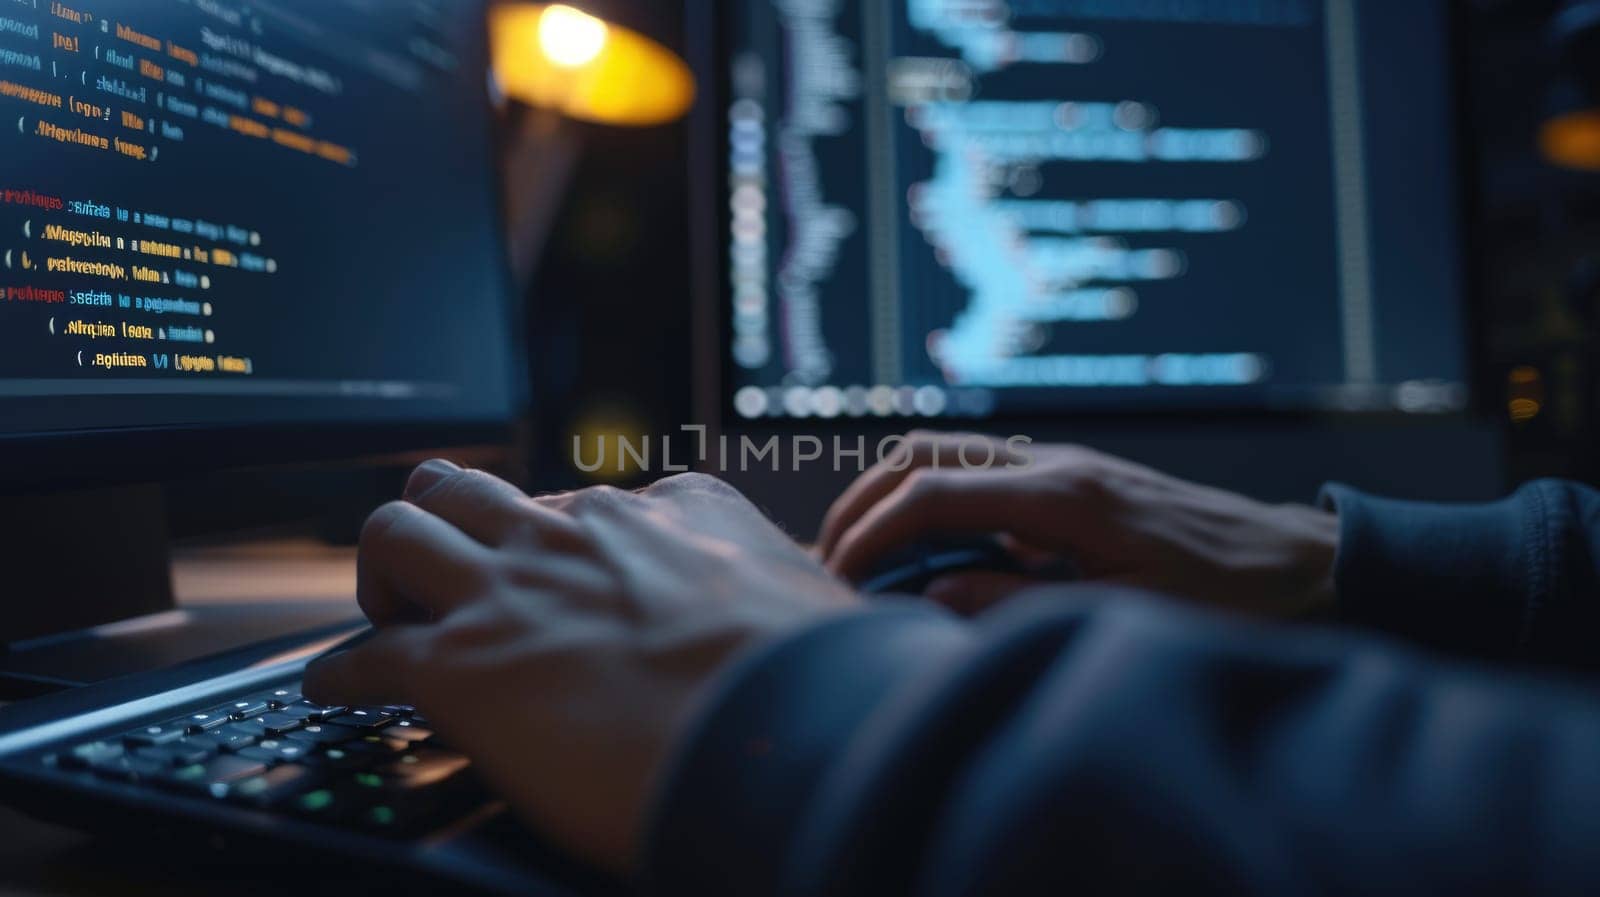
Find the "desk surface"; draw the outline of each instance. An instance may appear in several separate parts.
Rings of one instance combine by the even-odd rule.
[[[180,862],[177,853],[141,854],[74,831],[40,823],[0,807],[0,897],[55,897],[69,895],[212,895],[226,881],[227,893],[236,897],[285,893],[282,883],[238,884],[249,873],[237,867],[207,866],[212,862],[196,844],[198,856],[193,862]],[[272,544],[182,552],[174,563],[174,586],[181,606],[326,602],[331,612],[354,611],[355,566],[353,552],[303,543]]]

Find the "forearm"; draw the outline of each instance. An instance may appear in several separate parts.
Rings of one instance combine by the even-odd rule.
[[[1592,893],[1600,889],[1585,846],[1600,838],[1600,782],[1588,771],[1600,750],[1600,712],[1583,697],[1539,686],[1499,684],[1437,667],[1377,643],[1352,652],[1345,638],[1237,625],[1116,594],[1096,600],[1066,597],[1016,606],[974,626],[931,616],[834,621],[748,664],[712,704],[665,789],[648,864],[656,891],[706,894],[1065,893],[1088,884],[1119,880],[1127,893],[1279,893],[1317,891]]]
[[[1597,593],[1594,546],[1599,538],[1600,495],[1577,485],[1543,480],[1526,487],[1507,500],[1485,505],[1449,506],[1378,499],[1335,485],[1324,492],[1324,504],[1340,514],[1341,534],[1335,577],[1341,615],[1350,622],[1389,632],[1425,646],[1484,659],[1515,660],[1592,670],[1600,663],[1600,597]]]

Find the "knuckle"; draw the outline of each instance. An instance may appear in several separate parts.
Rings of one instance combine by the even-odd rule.
[[[576,519],[603,517],[611,516],[635,505],[639,498],[637,494],[612,486],[595,486],[574,493],[563,510]]]
[[[701,473],[690,472],[663,478],[658,480],[649,487],[649,491],[706,491],[715,488],[714,484],[718,482],[714,477]]]
[[[529,499],[535,505],[563,513],[571,511],[576,505],[580,492],[567,492],[560,492],[546,493],[533,496]]]
[[[462,470],[451,475],[433,488],[427,498],[443,505],[462,505],[474,502],[489,495],[495,487],[495,477],[480,470]]]
[[[544,543],[543,530],[536,519],[526,513],[514,513],[506,520],[496,544],[507,547],[522,546],[537,546]]]
[[[573,513],[588,513],[612,506],[622,501],[623,491],[611,486],[595,486],[571,493],[566,500],[566,506]]]
[[[1058,479],[1057,488],[1063,496],[1079,504],[1103,503],[1109,496],[1109,490],[1103,478],[1089,467],[1078,465],[1063,471]]]
[[[907,502],[914,504],[921,503],[929,500],[935,495],[942,491],[946,478],[941,472],[930,469],[919,469],[908,474],[903,486]]]
[[[367,549],[380,544],[397,530],[404,525],[412,510],[410,506],[402,502],[390,502],[377,509],[367,519],[363,526],[359,539],[362,548]]]
[[[579,500],[601,505],[621,503],[629,498],[630,493],[617,487],[607,485],[603,485],[584,490],[578,494]]]
[[[503,481],[488,472],[474,469],[464,471],[454,477],[451,484],[458,492],[485,493],[499,489]]]
[[[482,607],[474,607],[447,617],[437,625],[423,652],[426,659],[421,665],[431,670],[442,670],[454,660],[470,656],[495,642],[505,628],[505,624],[497,615]]]
[[[660,484],[671,494],[685,494],[720,499],[735,499],[742,498],[742,494],[726,481],[718,477],[701,473],[686,473],[663,480]]]

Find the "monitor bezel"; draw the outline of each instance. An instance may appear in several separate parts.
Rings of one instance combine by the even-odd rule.
[[[715,0],[706,4],[691,4],[689,27],[691,62],[704,89],[695,114],[697,146],[691,147],[691,182],[702,187],[695,191],[691,233],[696,257],[716,260],[694,276],[694,330],[701,347],[695,373],[694,407],[698,421],[719,430],[749,428],[776,431],[852,426],[944,428],[1075,421],[1116,423],[1157,420],[1199,424],[1233,421],[1350,423],[1363,426],[1388,421],[1407,425],[1437,421],[1498,424],[1492,373],[1486,368],[1485,305],[1479,259],[1481,190],[1472,126],[1469,8],[1468,0],[1444,0],[1447,23],[1446,48],[1450,80],[1451,155],[1455,170],[1457,276],[1462,323],[1462,358],[1466,372],[1467,401],[1461,410],[1422,414],[1394,409],[1344,410],[1303,406],[1223,405],[1208,407],[1143,399],[1122,409],[1103,402],[1050,410],[1009,410],[982,417],[801,418],[782,416],[747,419],[736,413],[730,385],[739,379],[729,348],[732,305],[728,273],[731,260],[731,216],[726,214],[729,138],[724,112],[731,95],[731,18],[722,12],[731,0]]]
[[[429,451],[454,452],[509,448],[513,444],[518,424],[531,410],[532,395],[526,380],[526,351],[520,338],[522,321],[509,254],[502,170],[504,147],[498,138],[496,97],[490,87],[489,0],[474,0],[463,8],[482,20],[482,121],[489,134],[489,150],[484,160],[486,187],[490,192],[495,225],[491,230],[492,273],[503,308],[507,345],[508,413],[505,417],[325,422],[285,419],[246,425],[183,424],[168,426],[94,428],[0,434],[0,494],[26,494],[137,483],[156,483],[205,473],[271,467],[293,467],[355,462],[376,464]]]

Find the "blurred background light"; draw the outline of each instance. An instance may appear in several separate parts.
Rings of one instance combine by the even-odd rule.
[[[578,120],[610,125],[645,126],[673,121],[685,115],[695,100],[696,84],[686,61],[645,35],[591,14],[578,5],[505,3],[492,10],[491,32],[494,72],[505,95],[531,106],[552,110]]]
[[[1567,0],[1551,20],[1547,35],[1549,50],[1555,69],[1546,104],[1546,116],[1538,135],[1540,151],[1547,162],[1564,168],[1582,171],[1600,171],[1600,0]]]
[[[1542,127],[1540,137],[1541,152],[1548,161],[1565,168],[1586,171],[1600,171],[1600,110],[1583,110],[1557,116],[1546,121]]]
[[[593,62],[604,49],[608,38],[608,27],[602,20],[565,4],[554,4],[545,8],[539,18],[539,46],[545,57],[555,65],[570,68],[581,67]]]

